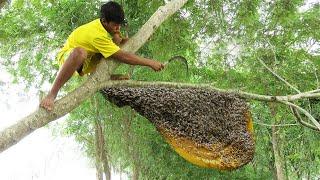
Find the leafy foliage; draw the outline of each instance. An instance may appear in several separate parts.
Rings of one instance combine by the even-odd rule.
[[[188,60],[190,73],[187,77],[179,62],[171,63],[164,71],[157,73],[142,67],[135,67],[133,79],[148,81],[165,81],[199,83],[210,83],[219,88],[233,88],[261,94],[283,95],[297,93],[275,77],[259,63],[259,59],[302,92],[320,87],[319,79],[320,57],[319,47],[320,43],[319,19],[320,5],[315,4],[305,11],[301,8],[305,2],[301,0],[266,1],[262,0],[220,1],[197,0],[188,2],[182,9],[159,27],[152,38],[137,54],[156,59],[164,62],[174,55],[182,55]],[[100,113],[97,117],[97,108],[88,100],[71,113],[62,130],[65,134],[75,136],[89,157],[94,157],[93,123],[97,120],[104,124],[106,146],[112,166],[119,170],[130,174],[134,171],[138,171],[141,179],[222,179],[226,178],[239,179],[268,179],[275,174],[274,156],[271,141],[271,127],[260,124],[297,124],[295,118],[286,106],[277,106],[277,117],[272,116],[268,104],[257,102],[250,102],[255,125],[256,143],[256,155],[254,161],[248,165],[233,172],[224,172],[208,169],[202,169],[187,162],[175,153],[147,120],[126,108],[120,109],[106,102],[100,95],[95,95]],[[23,80],[30,84],[40,86],[47,81],[52,81],[58,68],[54,55],[72,30],[80,25],[98,17],[99,1],[69,0],[71,1],[32,0],[28,1],[18,0],[1,10],[0,19],[0,57],[5,60],[1,63],[7,67],[17,80]],[[280,126],[278,132],[280,149],[286,176],[292,179],[319,177],[320,149],[319,133],[298,125],[294,126]],[[128,34],[133,35],[156,10],[167,1],[123,0],[119,2],[123,5],[129,22]],[[309,110],[319,121],[319,100],[299,102],[301,106]],[[122,66],[116,71],[122,73],[128,71],[128,66]],[[79,84],[76,79],[68,88],[73,88]]]

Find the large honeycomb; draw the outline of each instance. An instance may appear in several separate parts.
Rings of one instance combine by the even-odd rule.
[[[130,106],[141,115],[145,117],[155,125],[157,129],[178,154],[190,162],[202,167],[221,169],[225,170],[238,168],[246,164],[252,160],[254,155],[254,143],[252,121],[248,106],[245,101],[234,94],[190,88],[181,88],[153,87],[127,87],[105,88],[102,92],[107,99],[120,107],[125,106]]]

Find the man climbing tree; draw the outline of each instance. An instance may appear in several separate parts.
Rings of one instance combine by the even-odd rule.
[[[54,105],[54,101],[61,87],[69,80],[72,75],[76,72],[81,76],[93,72],[101,57],[101,55],[105,58],[111,57],[124,63],[134,65],[148,66],[157,72],[164,68],[163,64],[154,60],[140,57],[136,55],[121,50],[119,46],[124,44],[127,40],[126,38],[122,38],[120,34],[120,26],[125,22],[124,17],[124,12],[122,8],[118,3],[111,1],[101,6],[100,14],[100,18],[79,27],[71,33],[63,47],[58,54],[57,58],[61,67],[59,72],[50,91],[46,97],[40,102],[40,106],[49,111],[53,110]]]

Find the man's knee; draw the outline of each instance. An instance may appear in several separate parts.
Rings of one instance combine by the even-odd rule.
[[[84,49],[80,47],[75,47],[77,48],[74,48],[72,53],[76,58],[76,60],[82,63],[84,62],[84,61],[87,57],[87,51]]]

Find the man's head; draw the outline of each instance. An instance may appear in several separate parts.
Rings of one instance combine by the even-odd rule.
[[[107,31],[112,34],[117,33],[119,33],[121,24],[123,24],[125,23],[124,16],[124,12],[120,4],[116,3],[116,2],[111,1],[106,3],[101,6],[100,15],[101,20],[102,18],[102,22]]]

